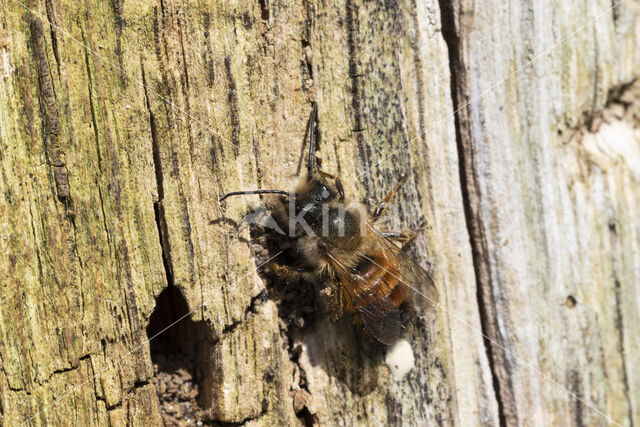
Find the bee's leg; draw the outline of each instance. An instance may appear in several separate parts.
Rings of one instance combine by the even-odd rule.
[[[324,290],[320,293],[327,295],[329,299],[329,304],[328,308],[330,320],[334,322],[339,320],[342,316],[345,310],[346,304],[343,293],[339,289],[340,283],[332,283]]]
[[[389,203],[395,194],[398,190],[400,186],[406,179],[406,175],[402,174],[399,179],[399,181],[394,188],[389,191],[384,198],[378,205],[374,211],[372,216],[374,221],[378,220],[384,213]]]
[[[379,234],[388,239],[400,241],[401,242],[405,242],[409,240],[410,236],[406,233],[397,232],[393,231],[381,231]]]
[[[423,220],[417,229],[406,232],[384,231],[380,231],[380,234],[384,237],[389,239],[398,241],[398,242],[402,243],[402,249],[406,248],[417,236],[424,228],[427,222]]]
[[[308,280],[309,275],[312,273],[312,270],[303,267],[297,266],[293,266],[283,265],[275,263],[271,263],[265,270],[266,273],[275,275],[280,279],[285,281]]]

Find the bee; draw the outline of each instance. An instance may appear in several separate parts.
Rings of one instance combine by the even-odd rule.
[[[309,146],[307,172],[302,178],[293,192],[281,190],[255,190],[231,192],[220,198],[221,202],[232,196],[252,194],[279,194],[283,203],[288,199],[289,211],[279,212],[280,222],[288,222],[290,235],[295,241],[295,246],[298,256],[294,265],[272,264],[271,271],[282,277],[297,278],[316,283],[329,285],[332,311],[338,315],[346,310],[353,315],[354,322],[362,324],[366,332],[382,344],[391,345],[399,338],[413,312],[412,292],[416,292],[426,299],[427,306],[435,306],[438,301],[438,291],[429,273],[411,259],[396,242],[406,244],[413,239],[419,230],[408,233],[378,230],[374,225],[382,216],[404,178],[390,191],[371,213],[361,204],[347,201],[340,178],[320,170],[314,153],[317,106],[314,102],[309,123]]]

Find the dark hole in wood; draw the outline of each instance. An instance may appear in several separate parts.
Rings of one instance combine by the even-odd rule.
[[[575,297],[571,295],[569,295],[566,299],[566,305],[567,307],[572,308],[576,306],[577,305],[577,301]]]
[[[211,330],[205,322],[192,322],[188,304],[177,286],[170,285],[156,298],[156,307],[150,318],[147,328],[147,335],[150,340],[150,350],[155,374],[152,380],[158,396],[164,424],[168,426],[177,425],[209,425],[207,411],[211,407],[212,399],[211,395],[213,368],[212,361],[213,347]]]

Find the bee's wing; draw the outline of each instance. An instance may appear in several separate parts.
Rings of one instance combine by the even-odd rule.
[[[390,290],[386,287],[386,283],[381,283],[378,291],[384,296],[371,305],[362,306],[362,297],[371,299],[372,295],[366,292],[368,285],[365,280],[358,272],[346,265],[329,252],[328,257],[339,279],[340,291],[344,297],[349,311],[357,315],[370,335],[383,344],[391,345],[398,339],[405,323],[402,313],[397,309],[390,311],[384,309]],[[361,254],[364,259],[368,259],[366,255]]]
[[[401,334],[406,322],[404,314],[400,309],[395,309],[388,313],[382,317],[370,311],[367,307],[356,311],[367,331],[371,335],[379,342],[386,345],[392,345],[397,341]]]
[[[405,252],[393,242],[381,235],[378,231],[371,227],[377,238],[377,243],[387,258],[392,260],[400,267],[398,271],[393,273],[397,279],[410,289],[419,301],[421,300],[427,307],[438,306],[439,297],[437,289],[431,275],[423,268],[419,265]]]
[[[398,306],[397,301],[411,301],[408,295],[413,293],[428,306],[438,305],[438,293],[434,283],[429,274],[409,257],[396,245],[371,227],[371,232],[375,236],[377,249],[372,252],[381,254],[385,262],[377,261],[372,257],[362,252],[358,253],[361,258],[376,265],[387,272],[391,278],[380,281],[375,290],[375,298],[369,290],[369,284],[357,271],[341,262],[338,258],[328,254],[332,265],[340,280],[342,293],[347,301],[347,307],[358,314],[368,332],[379,341],[384,344],[392,344],[399,336],[406,323],[408,313],[406,305]],[[407,295],[406,300],[401,294]]]

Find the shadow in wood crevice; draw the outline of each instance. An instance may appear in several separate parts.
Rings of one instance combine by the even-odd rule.
[[[204,321],[194,322],[187,315],[190,311],[184,296],[176,286],[170,285],[156,298],[156,306],[150,318],[147,328],[147,335],[150,340],[150,349],[154,372],[153,382],[158,396],[161,412],[165,426],[190,425],[211,425],[206,415],[207,411],[212,405],[211,385],[213,380],[213,342],[211,329]]]

